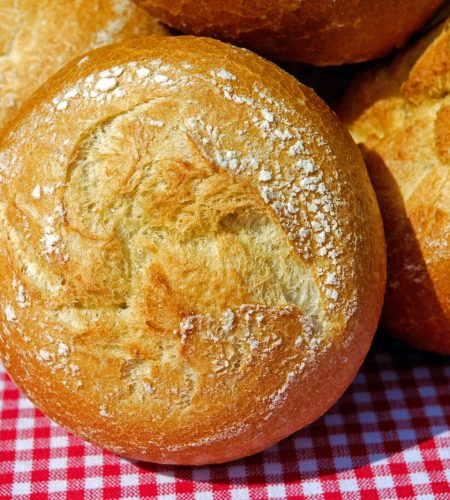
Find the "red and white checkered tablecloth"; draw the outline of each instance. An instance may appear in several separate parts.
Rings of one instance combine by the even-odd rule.
[[[156,498],[162,500],[176,499],[180,500],[298,498],[323,499],[450,499],[450,359],[420,353],[392,341],[382,340],[374,346],[359,375],[343,397],[326,415],[310,426],[261,454],[229,464],[198,468],[165,466],[130,462],[103,451],[74,437],[46,418],[22,396],[0,367],[0,498],[100,499],[104,498],[123,499]]]

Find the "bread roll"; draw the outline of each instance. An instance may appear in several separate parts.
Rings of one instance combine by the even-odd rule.
[[[136,7],[131,0],[47,0],[43,2],[36,0],[0,0],[0,129],[4,126],[8,120],[12,118],[23,101],[51,75],[76,56],[106,44],[118,42],[130,37],[154,34],[168,34],[167,30],[145,11]]]
[[[397,57],[392,64],[381,66],[364,74],[354,82],[341,105],[340,114],[348,125],[355,140],[361,144],[369,171],[377,194],[384,220],[388,250],[388,285],[381,325],[391,333],[422,349],[450,355],[450,192],[450,21],[446,23]]]
[[[248,0],[244,1],[222,0],[136,0],[138,4],[146,8],[165,23],[188,34],[210,36],[241,45],[278,60],[303,62],[318,65],[333,65],[370,60],[379,57],[404,44],[412,33],[425,23],[445,0]]]
[[[275,66],[249,52],[211,40],[186,37],[149,37],[97,50],[63,69],[32,97],[0,142],[1,185],[0,190],[0,313],[2,360],[16,383],[43,412],[76,434],[126,457],[164,463],[199,464],[231,460],[262,450],[317,418],[331,406],[350,383],[367,353],[379,316],[385,284],[385,253],[381,218],[360,153],[337,119],[315,94]]]

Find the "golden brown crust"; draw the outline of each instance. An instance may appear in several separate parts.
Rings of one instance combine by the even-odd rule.
[[[0,8],[0,129],[13,117],[21,103],[28,97],[50,76],[76,56],[107,44],[121,41],[131,37],[158,34],[168,34],[168,30],[142,9],[136,7],[131,0],[48,0],[44,2],[37,0],[1,0]]]
[[[356,373],[367,352],[379,317],[385,281],[385,253],[381,217],[358,150],[333,113],[309,90],[275,66],[249,52],[211,40],[188,37],[150,37],[97,50],[56,74],[23,108],[0,142],[0,267],[7,271],[0,276],[1,357],[18,386],[50,417],[85,438],[126,456],[158,462],[193,464],[226,461],[259,451],[319,417],[342,393]]]
[[[377,194],[384,220],[388,250],[388,285],[381,325],[393,334],[420,348],[450,355],[450,290],[448,278],[450,274],[450,97],[450,22],[447,22],[397,57],[391,65],[379,67],[363,75],[354,82],[340,106],[340,113],[356,141],[363,145],[363,153]]]
[[[165,23],[188,34],[208,36],[237,44],[278,60],[303,62],[319,65],[332,65],[369,60],[384,55],[397,47],[403,46],[411,34],[423,25],[444,1],[438,0],[307,0],[300,1],[286,0],[248,0],[244,1],[226,0],[137,0],[138,4],[146,8]]]

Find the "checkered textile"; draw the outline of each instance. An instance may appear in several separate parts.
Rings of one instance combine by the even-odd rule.
[[[164,466],[129,462],[81,441],[48,420],[21,395],[4,371],[0,368],[0,498],[104,499],[152,498],[181,500],[297,498],[326,499],[450,499],[450,361],[446,359],[416,352],[392,341],[381,340],[375,345],[356,380],[341,399],[326,415],[310,426],[261,454],[225,465],[196,468]]]

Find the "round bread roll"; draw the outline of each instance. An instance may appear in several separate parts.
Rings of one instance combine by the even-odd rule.
[[[251,0],[237,2],[232,0],[135,0],[138,4],[146,8],[165,23],[188,34],[210,36],[241,45],[278,60],[303,62],[318,65],[333,65],[370,60],[379,57],[404,44],[412,33],[425,23],[445,0]]]
[[[121,41],[131,37],[155,34],[169,34],[166,29],[142,9],[136,7],[132,0],[48,0],[41,2],[34,0],[0,0],[0,129],[4,126],[8,120],[12,118],[23,101],[28,97],[51,75],[75,57],[83,53],[107,44]]]
[[[385,250],[381,216],[359,150],[335,116],[313,92],[275,66],[249,52],[211,40],[186,37],[149,37],[103,48],[69,65],[46,83],[23,108],[0,142],[0,269],[1,358],[16,383],[43,412],[78,435],[123,456],[162,463],[199,464],[231,460],[262,450],[319,417],[332,405],[350,383],[367,353],[380,314],[385,282]]]
[[[356,141],[361,143],[366,162],[377,194],[384,220],[388,251],[388,283],[382,322],[385,329],[419,348],[440,353],[450,354],[450,98],[450,21],[446,23],[400,55],[390,65],[379,67],[364,74],[354,82],[340,107],[340,113]]]

